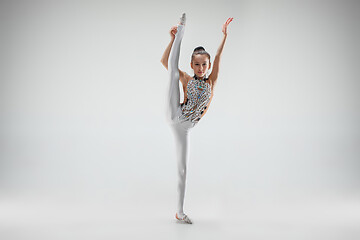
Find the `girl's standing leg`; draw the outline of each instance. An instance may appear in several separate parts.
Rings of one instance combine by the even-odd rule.
[[[184,204],[186,184],[187,168],[187,164],[189,160],[189,149],[190,143],[189,130],[184,129],[178,125],[174,125],[172,128],[174,134],[175,140],[176,155],[177,165],[177,174],[178,178],[177,191],[177,213],[179,217],[184,217]]]

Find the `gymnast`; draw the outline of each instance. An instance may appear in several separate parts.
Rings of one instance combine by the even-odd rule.
[[[161,62],[169,72],[170,80],[168,86],[166,102],[166,118],[173,132],[175,139],[178,175],[177,196],[177,211],[174,217],[179,221],[185,223],[192,224],[193,221],[184,213],[184,205],[187,165],[189,157],[189,152],[190,140],[189,133],[192,128],[199,123],[200,120],[205,114],[209,108],[213,95],[214,86],[217,82],[220,60],[222,52],[227,36],[227,27],[234,18],[230,18],[222,25],[223,38],[214,60],[212,72],[209,76],[207,71],[211,68],[210,55],[202,46],[196,47],[192,53],[190,65],[194,72],[193,77],[182,71],[178,67],[181,42],[184,34],[186,19],[185,13],[183,13],[179,23],[170,29],[171,40],[162,57]],[[179,81],[182,83],[184,95],[184,101],[180,104],[180,98]]]

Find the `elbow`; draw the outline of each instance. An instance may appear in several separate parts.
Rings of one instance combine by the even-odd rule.
[[[161,60],[160,62],[161,62],[163,66],[167,69],[168,67],[167,68],[167,63],[165,61]]]

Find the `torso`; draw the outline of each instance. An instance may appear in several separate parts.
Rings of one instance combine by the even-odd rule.
[[[187,75],[186,76],[186,84],[183,88],[184,92],[184,100],[182,104],[181,102],[181,106],[182,108],[184,113],[188,113],[189,114],[190,109],[187,104],[185,103],[190,104],[186,102],[189,101],[193,100],[195,96],[189,96],[189,100],[188,97],[188,88],[189,86],[193,94],[200,94],[202,102],[199,102],[198,106],[196,107],[200,108],[201,112],[198,113],[193,121],[198,121],[205,115],[208,110],[214,94],[214,86],[213,82],[209,79],[205,80],[206,81],[201,80],[201,81],[194,79],[194,77]],[[195,86],[199,86],[199,88],[195,90]],[[205,105],[201,106],[202,103],[206,104]]]

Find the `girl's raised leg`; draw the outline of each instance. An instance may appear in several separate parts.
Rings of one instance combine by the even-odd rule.
[[[181,19],[180,17],[180,21],[177,27],[177,32],[169,55],[168,64],[169,77],[170,79],[168,87],[167,106],[167,114],[169,118],[170,116],[171,121],[174,121],[176,117],[180,107],[180,99],[179,78],[180,76],[178,66],[180,52],[181,42],[184,34],[185,22],[185,14],[184,12]]]

